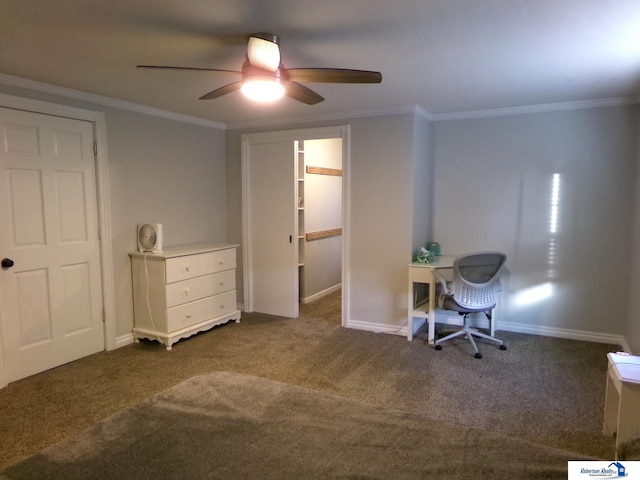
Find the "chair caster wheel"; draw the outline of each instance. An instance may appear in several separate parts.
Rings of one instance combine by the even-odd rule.
[[[481,353],[477,353],[473,356],[477,359],[481,359],[482,358],[482,354]]]
[[[507,350],[507,349],[506,345],[502,344],[504,345],[500,345],[499,348],[499,349],[505,351],[503,350]]]
[[[435,348],[435,350],[439,350],[438,351],[442,350],[442,346],[440,345],[436,345]]]

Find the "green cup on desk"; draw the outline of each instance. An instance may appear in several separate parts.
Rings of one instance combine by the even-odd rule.
[[[426,249],[431,252],[434,256],[438,256],[441,254],[441,250],[440,245],[438,242],[431,242],[427,244]]]

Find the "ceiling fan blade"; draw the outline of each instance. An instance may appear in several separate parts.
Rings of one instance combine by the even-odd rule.
[[[198,71],[220,72],[227,73],[241,73],[240,71],[232,70],[219,69],[207,68],[191,67],[169,66],[147,65],[137,65],[136,68],[157,69],[185,70]]]
[[[323,101],[325,99],[317,93],[305,86],[301,84],[290,81],[285,82],[285,94],[289,97],[295,100],[299,101],[308,105],[314,105]]]
[[[201,100],[206,100],[215,99],[227,94],[234,92],[240,89],[242,85],[242,81],[238,81],[224,86],[210,92],[206,94],[199,98]]]
[[[381,83],[382,77],[380,72],[373,71],[346,69],[326,68],[294,68],[285,70],[288,76],[289,80],[297,82],[322,83]]]

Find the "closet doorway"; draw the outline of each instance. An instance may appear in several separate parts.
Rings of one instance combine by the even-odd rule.
[[[343,191],[342,138],[329,138],[298,141],[298,188],[299,296],[301,303],[308,303],[341,289],[342,261],[343,203]]]
[[[348,296],[345,265],[348,240],[348,176],[349,128],[344,126],[323,128],[247,134],[242,136],[243,240],[244,309],[248,312],[252,311],[294,318],[299,316],[299,303],[311,301],[342,288],[342,323],[347,317]]]

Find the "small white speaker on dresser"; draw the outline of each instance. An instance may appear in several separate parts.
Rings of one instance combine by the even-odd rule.
[[[152,224],[146,223],[137,225],[137,243],[139,252],[147,252],[158,253],[162,251],[163,237],[162,224]]]

